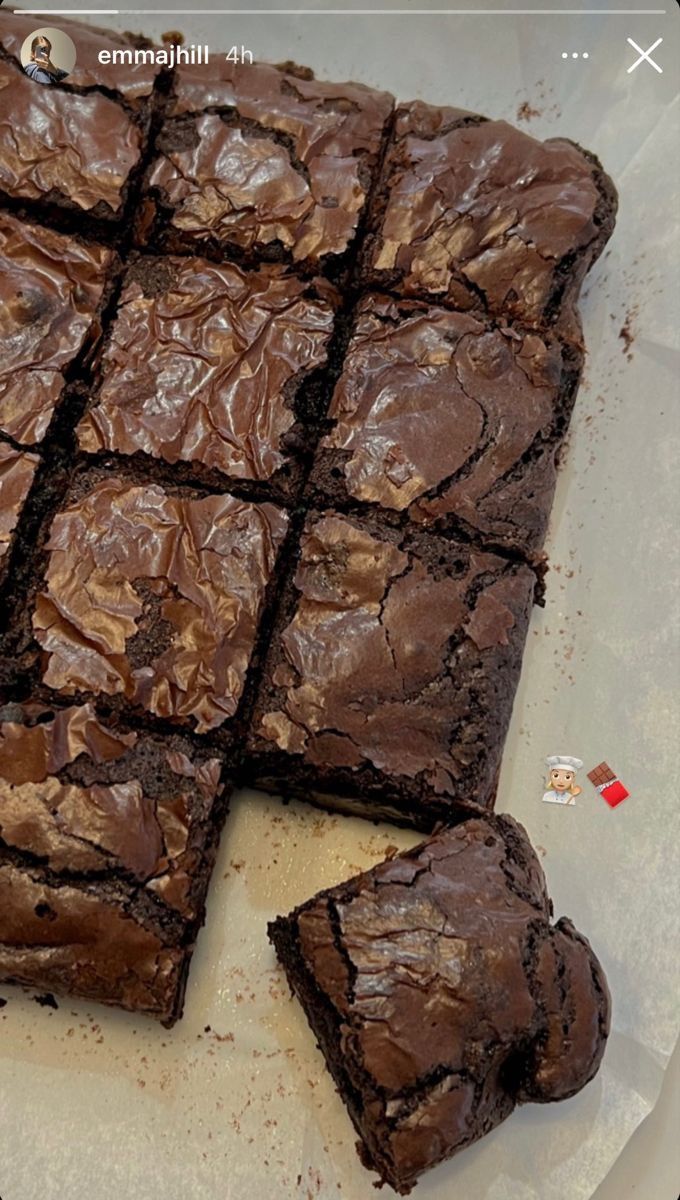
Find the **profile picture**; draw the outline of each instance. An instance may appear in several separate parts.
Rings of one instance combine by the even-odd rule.
[[[45,85],[57,84],[68,77],[73,70],[76,60],[76,47],[71,38],[60,30],[50,27],[42,27],[34,31],[24,40],[21,50],[21,62],[25,73],[37,83]]]

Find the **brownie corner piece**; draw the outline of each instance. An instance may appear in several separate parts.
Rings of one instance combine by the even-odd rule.
[[[250,781],[261,787],[373,818],[383,816],[428,832],[441,819],[450,822],[493,805],[501,752],[517,684],[536,577],[529,567],[448,539],[403,530],[328,510],[309,514],[300,542],[297,570],[284,589],[264,663],[263,674],[250,725],[246,768]]]
[[[68,993],[157,1017],[169,1025],[181,1015],[186,976],[196,935],[204,919],[205,897],[230,791],[229,774],[211,750],[201,749],[180,734],[143,734],[112,718],[101,719],[90,704],[58,708],[37,701],[8,702],[0,708],[0,979],[44,990]]]
[[[339,886],[327,890],[269,925],[269,935],[292,988],[301,1003],[361,1140],[359,1151],[363,1162],[402,1195],[409,1192],[421,1173],[457,1153],[505,1119],[519,1102],[561,1100],[580,1090],[598,1071],[609,1030],[610,1000],[604,973],[587,940],[565,919],[550,925],[551,907],[540,865],[522,828],[506,816],[471,819]]]
[[[337,299],[330,284],[301,280],[278,265],[247,271],[232,263],[217,264],[197,257],[140,256],[129,266],[97,371],[97,382],[76,432],[81,449],[93,455],[109,451],[129,456],[142,454],[171,465],[179,482],[184,474],[221,488],[229,481],[252,484],[274,497],[294,495],[302,487],[304,459],[310,455],[314,425],[321,417],[327,401],[319,380],[326,364]]]
[[[555,455],[568,423],[581,371],[581,349],[550,334],[501,325],[480,314],[458,312],[427,301],[402,300],[369,293],[358,306],[351,342],[328,409],[328,431],[318,445],[310,481],[310,494],[317,503],[329,500],[345,508],[361,506],[387,517],[401,518],[530,556],[539,551],[546,531],[556,477]]]
[[[399,108],[375,204],[363,262],[363,278],[375,286],[389,286],[402,294],[440,300],[462,310],[477,309],[535,326],[551,324],[576,302],[582,279],[602,251],[613,230],[617,205],[616,190],[595,156],[563,137],[540,141],[504,122],[453,114],[449,120],[437,116],[438,110],[418,102]]]
[[[30,79],[11,57],[0,57],[0,93],[12,97],[6,118],[0,121],[0,196],[14,204],[26,205],[42,219],[70,228],[84,228],[99,234],[118,228],[123,218],[131,185],[141,167],[150,118],[145,113],[134,113],[99,90],[76,92],[56,84],[48,87]],[[73,131],[79,131],[74,144]]]
[[[41,650],[38,659],[43,688],[61,700],[98,698],[122,712],[132,709],[140,716],[161,718],[200,733],[221,729],[228,737],[238,713],[278,557],[290,521],[285,511],[270,502],[254,503],[233,496],[156,483],[146,473],[122,470],[119,460],[76,471],[58,513],[52,520],[45,552],[46,568],[34,585],[23,618],[22,637]]]
[[[139,242],[173,250],[191,247],[197,252],[224,253],[250,263],[264,260],[292,262],[307,270],[338,270],[353,243],[372,187],[393,102],[392,97],[359,84],[322,82],[263,63],[240,65],[220,61],[201,68],[178,66],[157,146],[159,154],[146,176],[145,195],[137,225]]]

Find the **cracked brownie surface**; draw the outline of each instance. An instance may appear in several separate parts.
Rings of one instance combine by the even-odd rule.
[[[228,797],[221,760],[176,734],[159,738],[100,721],[91,705],[54,709],[38,703],[13,703],[0,710],[0,978],[63,991],[155,1015],[170,1023],[179,1015],[186,973],[196,930],[203,920],[205,895]]]
[[[116,260],[112,250],[69,237],[0,211],[0,333],[3,353],[0,365],[0,432],[23,444],[39,443],[44,437],[66,381],[66,375],[80,352],[100,334],[100,307],[105,296],[108,273]]]
[[[359,503],[389,514],[404,514],[412,521],[464,532],[469,538],[531,553],[543,544],[556,478],[555,455],[571,410],[580,374],[581,353],[553,338],[422,303],[401,303],[378,296],[367,296],[359,305],[354,331],[328,413],[332,431],[321,439],[311,477],[312,494],[346,504]]]
[[[394,139],[388,151],[365,254],[364,281],[396,288],[403,294],[443,300],[462,310],[477,309],[539,326],[558,315],[562,307],[575,301],[584,275],[601,252],[613,228],[617,194],[595,158],[566,139],[537,140],[502,121],[491,121],[450,110],[436,110],[418,101],[397,109]]]
[[[148,176],[149,197],[143,217],[144,237],[160,237],[171,250],[183,245],[223,248],[247,260],[267,256],[313,266],[345,255],[354,239],[370,190],[373,170],[379,158],[385,125],[392,109],[392,96],[357,84],[333,84],[314,80],[310,73],[294,74],[263,64],[241,66],[223,62],[205,71],[182,66],[177,70],[158,146],[161,154]],[[164,232],[158,217],[167,219],[168,229]]]
[[[543,872],[522,827],[506,816],[470,820],[307,902],[269,926],[271,940],[306,1013],[360,1137],[362,1161],[400,1193],[407,1193],[421,1172],[464,1148],[507,1117],[516,1104],[529,1100],[552,1101],[571,1096],[592,1078],[600,1063],[609,1029],[610,1001],[603,970],[585,938],[564,917],[553,926]]]
[[[198,258],[140,258],[128,271],[98,373],[102,384],[76,431],[80,447],[87,452],[115,451],[127,455],[143,452],[171,464],[183,462],[210,469],[237,480],[272,481],[284,490],[299,476],[299,460],[307,439],[297,400],[313,369],[324,366],[334,321],[334,308],[307,284],[276,267],[246,273],[233,264],[217,265]]]
[[[99,92],[77,93],[58,87],[42,87],[30,79],[10,60],[0,58],[0,95],[4,92],[12,100],[3,106],[0,122],[0,194],[10,199],[37,202],[37,210],[56,208],[89,215],[105,222],[113,222],[121,217],[131,176],[141,163],[144,144],[144,132],[123,107]]]
[[[47,570],[37,589],[32,617],[33,635],[43,651],[41,674],[44,685],[62,696],[86,695],[119,697],[156,717],[173,719],[201,732],[216,729],[235,714],[244,685],[266,593],[288,522],[285,512],[271,504],[254,505],[227,495],[205,495],[133,481],[101,469],[76,479],[64,509],[53,520],[47,545]]]
[[[284,595],[264,667],[264,677],[253,715],[248,750],[253,781],[267,789],[322,798],[325,793],[368,815],[386,815],[427,830],[440,819],[454,820],[471,807],[492,805],[502,743],[511,709],[532,598],[534,574],[527,566],[445,539],[414,537],[329,511],[308,516],[302,536],[296,572]]]

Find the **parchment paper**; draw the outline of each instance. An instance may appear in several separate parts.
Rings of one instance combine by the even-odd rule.
[[[329,78],[355,78],[396,92],[518,120],[531,134],[570,136],[598,153],[620,190],[621,207],[615,239],[587,285],[583,311],[590,354],[570,433],[552,519],[547,605],[534,613],[505,756],[498,805],[523,821],[542,856],[557,915],[568,913],[592,941],[606,968],[613,995],[613,1032],[599,1076],[580,1095],[560,1105],[525,1107],[479,1144],[431,1173],[417,1187],[418,1200],[587,1200],[658,1096],[663,1071],[677,1036],[678,719],[674,696],[678,675],[678,491],[673,478],[680,451],[675,381],[679,363],[677,281],[678,103],[678,21],[671,5],[668,17],[360,16],[103,16],[98,22],[159,34],[174,27],[216,50],[243,43],[265,60],[297,59]],[[4,1200],[157,1200],[162,1196],[209,1200],[332,1200],[368,1200],[374,1190],[354,1151],[355,1135],[296,1002],[292,1001],[265,936],[268,918],[381,858],[390,844],[403,848],[419,840],[412,834],[242,792],[232,806],[209,899],[209,915],[192,967],[184,1019],[172,1032],[114,1011],[62,1000],[56,1012],[5,986],[0,1021],[0,1193]],[[561,752],[583,758],[582,794],[569,809],[541,803],[544,756]],[[613,811],[598,797],[584,774],[604,758],[618,772],[632,796]],[[646,64],[627,74],[636,54],[626,42],[628,35],[645,48],[662,34],[661,76]],[[588,60],[561,59],[574,50],[589,52]]]

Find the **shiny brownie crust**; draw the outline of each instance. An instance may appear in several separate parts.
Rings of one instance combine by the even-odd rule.
[[[574,404],[583,357],[580,347],[555,336],[418,301],[400,301],[373,294],[361,300],[343,368],[330,403],[325,434],[318,445],[308,492],[317,505],[328,499],[345,509],[372,512],[402,525],[409,522],[463,536],[466,540],[531,555],[540,551],[546,531],[556,480],[556,459]]]
[[[610,1027],[610,1000],[604,973],[588,942],[565,917],[551,925],[552,910],[541,867],[522,827],[506,815],[467,821],[345,883],[324,892],[269,925],[269,934],[293,990],[297,994],[361,1140],[358,1147],[363,1162],[399,1193],[407,1194],[422,1172],[465,1148],[505,1119],[518,1103],[559,1101],[579,1091],[598,1070]]]
[[[227,255],[245,263],[264,260],[294,263],[303,269],[337,268],[350,250],[364,217],[393,104],[392,96],[355,83],[337,84],[315,80],[311,72],[259,64],[241,66],[219,61],[207,69],[180,66],[176,74],[157,145],[158,157],[146,174],[145,199],[136,225],[139,244],[160,245],[165,250]]]
[[[480,311],[536,327],[572,320],[582,280],[603,249],[613,230],[617,206],[617,193],[595,156],[569,140],[556,138],[541,142],[508,124],[453,109],[438,109],[418,100],[398,108],[363,252],[362,283],[387,288],[404,295],[443,302],[464,311]]]
[[[223,778],[223,762],[206,748],[201,750],[180,735],[149,735],[99,718],[90,704],[56,708],[33,702],[13,703],[0,710],[0,980],[77,995],[154,1016],[171,1025],[181,1013],[184,986],[196,934],[204,918],[205,897],[230,790]]]
[[[524,564],[452,540],[387,527],[376,521],[327,510],[307,515],[295,570],[281,597],[250,726],[246,767],[248,781],[269,790],[372,817],[384,817],[428,831],[440,820],[451,821],[493,806],[500,756],[518,677],[535,582],[534,572]]]

